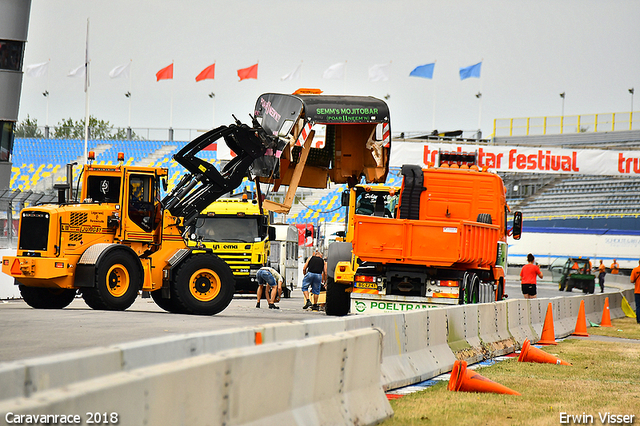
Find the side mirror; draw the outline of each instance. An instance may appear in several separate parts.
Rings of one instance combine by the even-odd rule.
[[[163,189],[166,192],[168,189],[168,183],[166,178],[162,178],[161,181]]]
[[[349,197],[350,191],[348,190],[346,190],[342,192],[341,199],[341,205],[344,207],[348,207],[349,205]]]
[[[519,211],[515,211],[514,214],[513,220],[512,237],[517,240],[521,239],[522,229],[522,213]]]
[[[276,228],[272,226],[269,226],[268,231],[268,236],[270,241],[275,241],[276,239]]]

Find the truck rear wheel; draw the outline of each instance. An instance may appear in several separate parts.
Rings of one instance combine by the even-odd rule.
[[[351,293],[345,291],[347,287],[344,285],[335,282],[333,278],[329,277],[327,279],[326,302],[325,310],[327,315],[334,316],[344,316],[348,314],[350,307],[350,297]]]
[[[96,267],[95,283],[95,287],[82,289],[82,294],[86,304],[94,309],[101,310],[125,310],[132,305],[137,297],[141,282],[141,278],[137,260],[130,255],[120,250],[113,250],[100,259]]]
[[[37,309],[61,309],[66,307],[74,300],[76,293],[76,289],[43,288],[30,287],[20,284],[19,289],[23,300],[30,306]]]
[[[208,254],[197,254],[186,259],[177,269],[174,274],[174,280],[172,284],[172,298],[175,298],[177,305],[187,313],[199,315],[214,315],[224,310],[232,300],[235,289],[235,283],[232,271],[224,261],[216,256]]]
[[[504,278],[500,277],[498,281],[498,283],[496,291],[496,295],[495,300],[498,301],[504,300]]]
[[[470,304],[479,303],[480,282],[479,278],[475,273],[471,273],[469,279],[468,283],[466,287],[466,303]]]
[[[465,272],[462,279],[459,284],[459,292],[458,305],[462,305],[466,303],[467,295],[466,297],[467,290],[469,286],[469,282],[470,274],[467,272]]]

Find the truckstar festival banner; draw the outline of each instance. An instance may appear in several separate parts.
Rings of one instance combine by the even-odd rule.
[[[478,166],[487,168],[494,171],[511,172],[600,175],[612,175],[623,176],[640,174],[640,151],[605,150],[589,149],[570,149],[546,147],[498,146],[432,143],[427,141],[423,143],[409,142],[394,142],[391,150],[390,167],[400,167],[405,164],[415,164],[423,166],[437,164],[439,151],[477,152],[478,156]]]

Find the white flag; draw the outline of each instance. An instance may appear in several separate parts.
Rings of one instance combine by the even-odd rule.
[[[370,67],[368,71],[369,81],[373,82],[382,81],[389,81],[388,72],[390,64],[386,64],[376,64]]]
[[[131,62],[128,63],[124,65],[121,65],[117,66],[110,71],[109,73],[109,77],[113,79],[114,78],[128,78],[129,76]]]
[[[47,62],[36,64],[30,65],[25,68],[25,74],[30,77],[40,77],[46,75],[48,70],[48,66],[49,62],[47,60]]]
[[[299,64],[293,71],[286,75],[282,77],[281,78],[282,81],[287,81],[296,79],[296,80],[300,79],[301,64]]]
[[[343,80],[345,72],[346,62],[341,62],[343,63],[338,63],[331,66],[324,71],[323,76],[324,79],[332,79]]]
[[[67,76],[70,77],[84,77],[85,75],[85,64],[82,65],[74,69],[70,70]]]

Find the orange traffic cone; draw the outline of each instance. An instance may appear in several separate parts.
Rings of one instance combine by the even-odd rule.
[[[553,312],[552,303],[549,303],[546,314],[542,332],[541,337],[537,344],[544,345],[557,345],[555,338],[554,326],[553,319]]]
[[[612,327],[610,317],[609,300],[607,296],[605,299],[602,318],[600,326],[603,327]]]
[[[525,362],[548,363],[560,365],[568,365],[568,366],[572,365],[531,345],[529,340],[527,338],[523,344],[518,360],[520,362]]]
[[[449,391],[479,392],[498,393],[502,394],[521,395],[521,394],[500,384],[494,382],[486,378],[471,370],[467,370],[467,362],[463,360],[456,360],[453,368],[448,386]]]
[[[575,331],[571,335],[586,337],[589,337],[589,334],[587,333],[584,300],[581,300]]]

